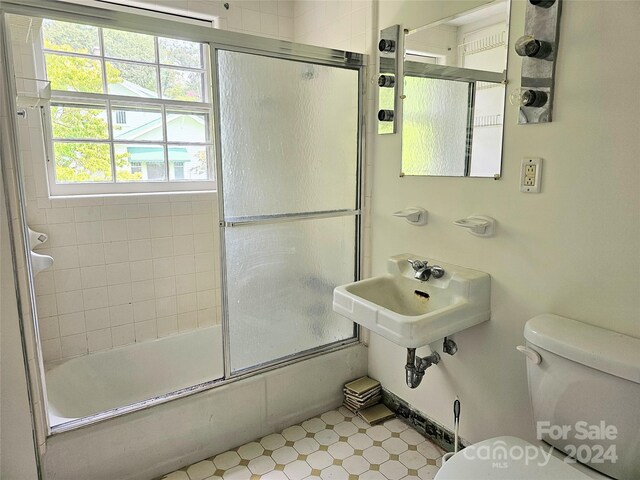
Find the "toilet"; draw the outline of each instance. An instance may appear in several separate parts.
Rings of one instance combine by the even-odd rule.
[[[516,437],[506,436],[495,437],[469,446],[448,459],[435,476],[435,480],[479,480],[484,479],[535,480],[580,480],[597,479],[640,480],[640,339],[627,336],[556,315],[546,314],[529,319],[525,327],[526,346],[517,347],[527,356],[527,374],[535,428],[534,435],[540,440],[534,444]]]

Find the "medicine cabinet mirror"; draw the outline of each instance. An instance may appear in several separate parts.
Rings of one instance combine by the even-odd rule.
[[[509,4],[508,0],[499,0],[443,20],[405,32],[404,45],[405,49],[402,112],[402,161],[401,176],[464,176],[500,178],[501,166],[508,38]]]

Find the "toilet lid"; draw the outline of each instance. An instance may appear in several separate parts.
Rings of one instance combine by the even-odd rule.
[[[537,446],[516,437],[503,436],[489,439],[478,443],[466,448],[450,458],[442,467],[435,476],[435,480],[483,480],[487,479],[522,480],[589,480],[590,478],[562,460],[553,456],[551,446]]]

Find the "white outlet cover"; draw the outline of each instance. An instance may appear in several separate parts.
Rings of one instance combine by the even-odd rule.
[[[524,193],[539,193],[540,189],[542,164],[543,159],[536,157],[526,157],[522,159],[520,182],[520,191]],[[528,175],[532,166],[535,170],[535,176]],[[531,181],[533,178],[533,184]]]

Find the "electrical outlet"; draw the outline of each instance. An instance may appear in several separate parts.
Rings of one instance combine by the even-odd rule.
[[[542,163],[542,158],[527,157],[522,160],[520,187],[520,191],[524,193],[540,193],[540,187]]]

